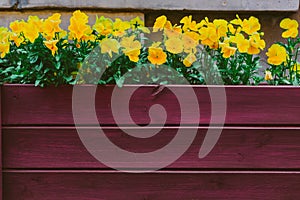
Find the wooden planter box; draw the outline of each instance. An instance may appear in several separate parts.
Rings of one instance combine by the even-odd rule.
[[[147,199],[151,200],[232,199],[242,200],[247,199],[299,199],[300,192],[300,87],[246,86],[226,86],[227,107],[226,118],[224,127],[219,126],[221,122],[216,119],[214,129],[222,129],[222,133],[215,147],[206,157],[199,159],[198,153],[211,120],[211,100],[206,86],[192,86],[199,101],[200,118],[190,118],[180,125],[185,129],[197,128],[197,135],[189,148],[177,161],[158,171],[149,173],[125,173],[109,168],[94,158],[83,145],[76,131],[72,113],[72,86],[40,88],[28,85],[3,85],[0,91],[0,131],[2,142],[2,188],[4,200],[97,200],[101,199],[116,200],[138,200]],[[152,104],[163,104],[168,114],[166,123],[160,133],[151,138],[143,139],[134,138],[123,133],[122,129],[130,129],[132,124],[125,118],[121,119],[121,124],[116,125],[110,107],[110,99],[114,86],[98,86],[95,99],[98,118],[108,138],[121,147],[136,152],[148,152],[162,147],[172,140],[180,124],[180,111],[179,104],[172,92],[166,88],[161,90],[154,86],[144,86],[138,89],[131,98],[130,111],[135,123],[144,125],[150,123],[148,112]],[[185,92],[186,86],[170,86],[176,88],[190,98]],[[88,124],[89,118],[87,114],[87,123],[85,129],[93,129],[93,124]],[[218,90],[219,87],[209,86],[209,90]],[[124,86],[122,90],[128,90],[133,86]],[[144,131],[146,127],[139,127],[138,131]],[[215,103],[222,105],[223,101]]]

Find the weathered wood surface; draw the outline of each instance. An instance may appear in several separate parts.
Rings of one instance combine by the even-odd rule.
[[[2,90],[1,90],[2,88],[0,87],[0,162],[1,160],[0,165],[0,200],[2,200],[2,160],[3,162],[2,158],[3,160],[2,150],[3,146],[2,148],[2,100],[1,102],[2,98]]]
[[[215,147],[205,158],[199,159],[198,154],[211,119],[211,102],[207,86],[193,86],[199,103],[200,118],[188,117],[182,123],[184,130],[197,129],[198,133],[192,144],[180,158],[159,172],[147,173],[125,173],[113,171],[95,159],[83,145],[75,129],[72,112],[72,86],[38,88],[26,85],[6,85],[1,87],[0,102],[2,109],[2,123],[0,123],[0,131],[2,142],[3,198],[9,200],[69,200],[122,199],[126,200],[145,199],[161,200],[170,199],[186,200],[197,199],[273,199],[298,199],[300,192],[300,136],[300,112],[300,87],[279,87],[261,86],[257,87],[237,86],[226,86],[227,108],[225,126]],[[167,88],[161,90],[155,86],[145,86],[137,90],[131,98],[130,113],[133,119],[133,123],[120,111],[121,123],[116,123],[112,114],[110,97],[114,86],[99,86],[95,97],[97,116],[107,137],[117,145],[124,149],[135,152],[150,152],[162,147],[172,140],[180,124],[181,113],[179,103],[174,94]],[[145,131],[146,127],[132,127],[135,123],[144,125],[150,123],[149,108],[155,104],[162,104],[166,110],[167,116],[166,124],[157,123],[164,128],[156,135],[147,139],[134,138],[122,132],[122,128],[126,130]],[[84,105],[79,111],[86,123],[81,129],[95,130],[95,123],[88,123],[92,119]],[[191,103],[191,98],[184,86],[170,86],[176,88]],[[222,121],[215,120],[214,129],[219,129]],[[225,102],[214,99],[216,105],[222,107]],[[155,122],[160,122],[161,116],[152,116]],[[83,86],[83,96],[85,95],[84,90],[90,91],[90,86]],[[209,90],[219,91],[221,87],[213,86]],[[129,90],[132,86],[125,86],[122,90]],[[193,110],[184,110],[184,114],[188,114]],[[124,100],[122,95],[117,99]],[[127,163],[122,163],[126,169]],[[154,126],[146,129],[155,129]]]
[[[227,103],[214,98],[215,106],[222,106],[227,105],[225,125],[268,125],[272,126],[283,125],[299,125],[300,117],[300,87],[265,86],[245,87],[226,86],[226,91]],[[72,86],[65,86],[58,89],[54,87],[42,88],[37,88],[30,86],[22,86],[8,85],[3,88],[3,111],[5,114],[3,117],[3,125],[74,125],[72,111]],[[178,125],[181,117],[179,103],[174,94],[166,88],[155,95],[158,87],[152,86],[144,86],[137,90],[132,97],[130,103],[130,113],[135,123],[140,124],[147,124],[150,122],[149,113],[149,108],[154,104],[159,104],[163,105],[168,115],[166,121],[166,125]],[[115,121],[111,111],[111,101],[110,97],[113,90],[113,86],[99,86],[95,97],[97,100],[95,105],[99,123],[106,125],[114,125]],[[206,125],[210,123],[211,117],[211,103],[209,94],[206,86],[192,86],[198,99],[200,114],[200,118],[187,118],[181,124],[192,125]],[[117,125],[130,125],[131,123],[128,116],[120,112],[119,115],[121,122]],[[83,117],[88,124],[92,116],[90,114],[91,110],[87,110],[83,107],[81,111]],[[186,97],[187,101],[191,101],[191,95],[185,93],[185,87],[174,86],[169,87],[176,87]],[[210,90],[217,91],[221,89],[218,87],[211,87]],[[128,90],[131,86],[123,86],[122,91]],[[160,121],[160,116],[154,116],[154,121]],[[89,86],[86,86],[82,91],[90,91]],[[221,119],[214,122],[217,124],[224,123]],[[185,111],[187,115],[194,111]],[[122,102],[122,95],[118,98]]]
[[[193,172],[180,171],[174,172],[164,172],[133,174],[113,172],[98,171],[37,171],[35,172],[29,171],[4,172],[4,199],[9,200],[76,200],[139,200],[145,199],[158,200],[165,200],[169,199],[176,200],[216,200],[214,199],[223,200],[278,200],[299,199],[300,184],[300,176],[299,172],[231,172],[213,171],[203,172],[199,171]]]
[[[207,127],[199,127],[197,136],[188,150],[176,161],[167,167],[176,169],[185,168],[233,168],[246,169],[250,168],[271,169],[300,169],[300,128],[295,128],[245,127],[229,127],[224,129],[218,142],[211,152],[204,159],[199,159],[198,154],[205,135],[207,131]],[[4,168],[75,168],[107,168],[92,156],[86,149],[74,128],[70,127],[19,127],[9,128],[5,127],[3,131],[3,164]],[[109,139],[118,146],[131,152],[150,152],[163,147],[170,142],[177,132],[177,127],[164,127],[161,132],[150,138],[143,139],[132,137],[123,132],[120,128],[107,127],[103,129]],[[127,130],[140,132],[144,129],[125,128]],[[105,147],[97,146],[97,152],[105,151]],[[124,162],[120,164],[126,169],[130,163]],[[162,155],[161,159],[164,160],[164,156],[171,156],[170,155]],[[90,131],[94,131],[94,128],[89,128]]]
[[[195,0],[178,1],[172,0],[156,0],[148,1],[142,0],[138,1],[132,0],[115,0],[111,1],[99,0],[88,0],[90,1],[76,0],[71,1],[65,0],[20,0],[20,8],[37,8],[54,7],[59,8],[63,7],[70,8],[87,8],[116,9],[135,9],[142,10],[140,9],[155,10],[210,10],[221,11],[219,10],[228,11],[238,11],[236,10],[245,11],[257,11],[255,10],[264,11],[294,11],[298,9],[299,5],[299,1],[295,0],[282,1],[278,0],[216,0],[212,1],[208,0],[203,0],[199,1]]]

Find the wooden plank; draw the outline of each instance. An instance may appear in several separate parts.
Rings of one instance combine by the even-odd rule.
[[[300,107],[300,87],[282,86],[226,86],[226,91],[227,103],[221,99],[225,97],[214,97],[214,107],[216,111],[227,106],[226,117],[225,123],[228,125],[299,125],[300,115],[298,111]],[[5,85],[3,88],[3,113],[4,111],[3,121],[4,125],[26,125],[35,124],[44,125],[48,124],[55,125],[70,125],[74,124],[72,112],[72,86],[68,86],[41,88],[25,85]],[[136,124],[147,124],[150,122],[149,111],[150,107],[155,104],[159,104],[163,105],[168,115],[167,114],[166,125],[179,125],[181,120],[180,104],[173,93],[167,88],[157,93],[157,86],[143,86],[136,91],[132,97],[129,106],[130,114]],[[196,111],[192,109],[183,110],[184,115],[188,116],[181,121],[182,125],[187,125],[210,124],[212,117],[212,105],[208,90],[206,86],[192,86],[197,96],[200,113],[200,118],[194,117]],[[111,107],[111,97],[114,86],[99,86],[95,98],[95,106],[99,123],[107,125],[116,125],[115,118],[112,114]],[[82,86],[83,98],[80,105],[76,107],[79,111],[81,117],[88,125],[93,119],[92,110],[86,107],[85,91],[88,95],[92,87],[86,86]],[[168,86],[177,89],[178,93],[184,97],[186,102],[190,103],[193,102],[192,95],[186,91],[191,86]],[[124,112],[119,112],[118,116],[120,119],[119,125],[131,125],[132,123],[129,116]],[[214,124],[223,124],[223,115],[214,114]],[[153,115],[153,120],[159,123],[163,122],[161,115]],[[222,90],[217,86],[210,86],[209,90],[216,93]],[[125,86],[120,91],[125,92],[136,86]],[[117,101],[122,102],[124,97],[122,95],[118,97]]]
[[[227,168],[244,169],[248,168],[259,169],[295,169],[300,168],[300,128],[290,127],[283,128],[261,127],[227,127],[223,130],[220,138],[213,150],[204,159],[199,159],[198,154],[202,144],[203,138],[207,131],[207,127],[199,127],[197,136],[192,144],[182,156],[168,167],[176,169],[185,168],[199,169],[200,168]],[[72,168],[105,168],[107,167],[95,159],[86,149],[82,143],[75,129],[71,127],[4,127],[3,138],[3,164],[4,168],[59,168],[63,169]],[[150,138],[146,139],[135,138],[128,135],[120,129],[116,127],[107,127],[103,129],[108,138],[118,146],[126,150],[137,153],[150,152],[163,147],[171,141],[177,132],[177,127],[166,127],[156,135]],[[123,129],[129,131],[135,130],[136,132],[145,131],[143,128],[139,129],[127,127]],[[132,165],[121,160],[120,163],[125,168]],[[173,153],[161,155],[162,161]],[[100,146],[96,149],[100,151],[106,151],[105,147]],[[93,131],[93,128],[85,128]],[[94,142],[94,137],[90,139]],[[192,127],[184,130],[192,129]]]
[[[235,200],[269,200],[298,199],[300,194],[300,176],[299,172],[222,172],[215,171],[207,172],[195,172],[191,173],[181,172],[131,173],[108,172],[76,171],[65,172],[55,171],[36,172],[26,171],[16,172],[4,172],[4,199],[15,200],[42,200],[72,200],[76,199],[85,200],[97,200],[101,199],[110,200],[139,200],[143,199],[160,200],[172,199],[173,200],[198,200],[202,199]]]
[[[202,1],[192,0],[181,1],[167,0],[138,1],[132,0],[115,0],[111,1],[99,0],[91,0],[87,1],[77,0],[70,1],[66,0],[21,0],[21,8],[43,8],[47,7],[62,8],[60,7],[69,8],[87,8],[116,9],[126,9],[145,10],[143,9],[152,10],[208,10],[221,11],[219,10],[228,11],[292,11],[296,11],[299,6],[299,1],[295,0],[289,0],[284,2],[276,0],[229,0],[231,1],[223,0],[216,0],[212,1],[208,0],[200,0]]]
[[[2,200],[2,100],[1,102],[2,96],[2,87],[0,84],[0,162],[1,160],[0,165],[0,200]]]

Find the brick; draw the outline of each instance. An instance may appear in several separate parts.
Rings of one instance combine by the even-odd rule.
[[[231,11],[242,10],[248,11],[257,10],[263,11],[267,10],[272,11],[294,11],[298,10],[299,6],[299,0],[232,0],[187,0],[183,1],[175,0],[153,0],[149,1],[145,0],[82,0],[75,0],[71,1],[67,0],[21,0],[21,7],[25,8],[48,7],[55,7],[59,8],[63,7],[68,8],[75,8],[79,7],[86,8],[116,9],[134,9],[141,10],[145,9],[158,10],[164,9],[165,10],[225,10]]]
[[[6,11],[8,12],[0,12],[0,26],[3,26],[8,27],[10,23],[11,22],[17,19],[27,19],[29,15],[36,15],[40,17],[41,18],[46,18],[55,12],[46,11],[40,12],[42,11],[34,11],[28,12],[30,11],[22,12],[12,12]],[[113,13],[105,12],[94,12],[88,11],[90,12],[85,12],[89,17],[89,24],[93,24],[97,15],[99,16],[99,17],[103,15],[103,16],[108,17],[113,19],[118,18],[120,18],[124,20],[128,20],[134,18],[138,16],[142,19],[144,19],[144,14],[135,12],[126,13],[126,12]],[[69,24],[69,20],[72,14],[72,12],[58,12],[61,13],[62,17],[61,16],[62,22],[61,27],[65,29],[67,28]]]

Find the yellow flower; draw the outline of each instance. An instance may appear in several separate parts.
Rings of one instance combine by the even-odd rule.
[[[42,32],[43,20],[41,19],[37,16],[29,16],[27,22],[27,23],[31,24],[35,27],[36,31],[41,32]]]
[[[11,34],[8,30],[8,29],[4,27],[0,27],[0,42],[1,42],[5,43],[9,41],[9,38]]]
[[[184,46],[184,52],[188,53],[192,53],[192,52],[196,51],[196,47],[199,43],[199,34],[194,32],[185,32],[182,36],[183,48]]]
[[[171,38],[167,40],[166,40],[165,44],[167,51],[171,52],[169,53],[177,54],[182,52],[183,50],[183,43],[181,39],[174,37],[175,38]]]
[[[243,22],[238,15],[236,15],[236,19],[231,20],[230,23],[234,25],[242,26]]]
[[[181,27],[176,25],[172,26],[171,22],[169,21],[167,21],[166,26],[164,30],[165,35],[169,38],[178,37],[180,37],[182,33],[182,31]]]
[[[90,35],[92,32],[91,26],[87,25],[88,21],[88,16],[84,13],[80,12],[82,11],[76,10],[78,11],[75,11],[70,19],[70,24],[68,28],[68,29],[70,32],[70,38],[73,39],[75,38],[76,39],[80,41],[81,41],[84,36],[86,35]]]
[[[108,53],[111,58],[112,56],[112,52],[117,53],[119,52],[119,49],[120,45],[116,39],[106,38],[102,40],[100,44],[101,49],[101,53]]]
[[[126,21],[122,21],[121,19],[117,18],[116,18],[115,22],[113,24],[113,33],[111,33],[115,36],[118,36],[119,37],[124,35],[126,30],[130,29],[130,23]]]
[[[287,30],[283,32],[282,35],[283,38],[287,38],[291,37],[292,38],[296,38],[298,34],[298,22],[296,20],[292,20],[288,18],[283,19],[280,23],[280,27],[284,29],[285,29]]]
[[[127,57],[128,55],[129,60],[133,62],[137,62],[139,61],[140,49],[128,49],[124,52]]]
[[[192,53],[188,54],[188,56],[183,60],[183,64],[187,67],[189,67],[197,60],[196,56]]]
[[[0,53],[1,53],[0,57],[3,58],[4,58],[7,53],[9,53],[10,50],[10,46],[9,42],[5,42],[4,44],[4,42],[0,42]]]
[[[260,30],[261,26],[258,19],[255,17],[251,16],[248,20],[246,19],[243,20],[242,26],[242,30],[249,35],[251,35],[255,33]]]
[[[60,25],[61,21],[60,17],[62,16],[58,13],[56,13],[46,19],[43,24],[43,33],[46,39],[49,40],[53,39],[55,37],[55,33],[58,33],[62,31],[62,30],[59,25]]]
[[[268,70],[266,70],[265,73],[265,80],[268,81],[273,79],[272,73]]]
[[[248,49],[247,53],[252,55],[260,53],[260,50],[263,50],[265,48],[265,44],[266,45],[264,40],[260,38],[260,35],[256,33],[257,34],[255,34],[251,36],[250,35],[249,41],[250,47]]]
[[[9,27],[10,27],[11,30],[15,33],[19,34],[23,31],[24,27],[24,23],[25,23],[24,21],[20,21],[16,20],[16,21],[11,22]]]
[[[218,33],[217,35],[216,29],[210,26],[211,27],[202,27],[199,32],[200,34],[200,36],[201,44],[209,46],[211,48],[213,48],[215,45],[216,42],[217,44],[219,39],[218,37]]]
[[[15,42],[13,43],[15,43],[18,48],[21,44],[22,43],[24,42],[24,37],[22,37],[16,33],[13,32],[10,37],[11,40]]]
[[[180,23],[184,24],[182,28],[185,32],[190,30],[193,31],[198,31],[201,26],[202,26],[201,24],[197,24],[196,21],[192,21],[192,15],[188,16],[185,16],[185,17],[181,19]]]
[[[220,43],[220,44],[222,55],[224,58],[228,58],[233,55],[235,54],[236,50],[236,48],[235,47],[231,47],[229,43],[229,40],[225,40],[224,43]]]
[[[228,26],[227,27],[228,22],[226,20],[220,19],[215,19],[213,22],[214,26],[215,26],[218,37],[218,38],[225,37],[227,36]]]
[[[58,41],[59,40],[51,40],[49,41],[44,41],[45,46],[49,49],[51,50],[53,57],[58,49],[58,47],[56,45]]]
[[[113,21],[111,19],[107,18],[106,18],[103,16],[102,15],[99,19],[98,16],[96,16],[96,20],[94,26],[93,24],[93,29],[97,31],[98,34],[107,36],[107,35],[112,33],[113,29]]]
[[[123,51],[126,56],[128,56],[131,61],[136,62],[139,60],[140,51],[141,47],[141,43],[139,41],[135,40],[135,36],[133,35],[129,37],[123,37],[120,43],[122,47],[124,47]]]
[[[31,43],[34,43],[35,39],[37,39],[39,36],[39,32],[36,28],[35,25],[29,23],[25,23],[24,25],[24,29],[23,34],[24,32],[24,37],[28,39]]]
[[[230,37],[230,41],[237,44],[237,49],[238,47],[239,52],[244,53],[248,52],[248,50],[250,46],[250,44],[249,40],[245,39],[243,35],[239,33],[239,34]]]
[[[153,32],[155,32],[163,30],[165,25],[167,21],[167,17],[164,15],[161,16],[157,18],[156,19],[156,20],[153,27]]]
[[[286,61],[287,57],[287,53],[285,48],[282,46],[278,44],[274,44],[267,50],[269,51],[265,54],[269,57],[268,58],[267,60],[269,64],[275,65],[279,65]]]
[[[298,73],[299,75],[300,71],[300,63],[295,63],[292,68],[292,70]]]
[[[122,47],[124,47],[126,49],[140,49],[141,47],[141,43],[138,41],[133,39],[135,39],[135,36],[133,35],[129,37],[123,37],[120,43]]]
[[[132,29],[134,30],[139,28],[140,27],[144,27],[144,21],[142,21],[138,16],[136,17],[135,18],[130,20],[130,24]]]
[[[148,51],[148,59],[152,64],[156,65],[160,65],[166,62],[167,56],[168,55],[164,52],[162,48],[150,47]]]

